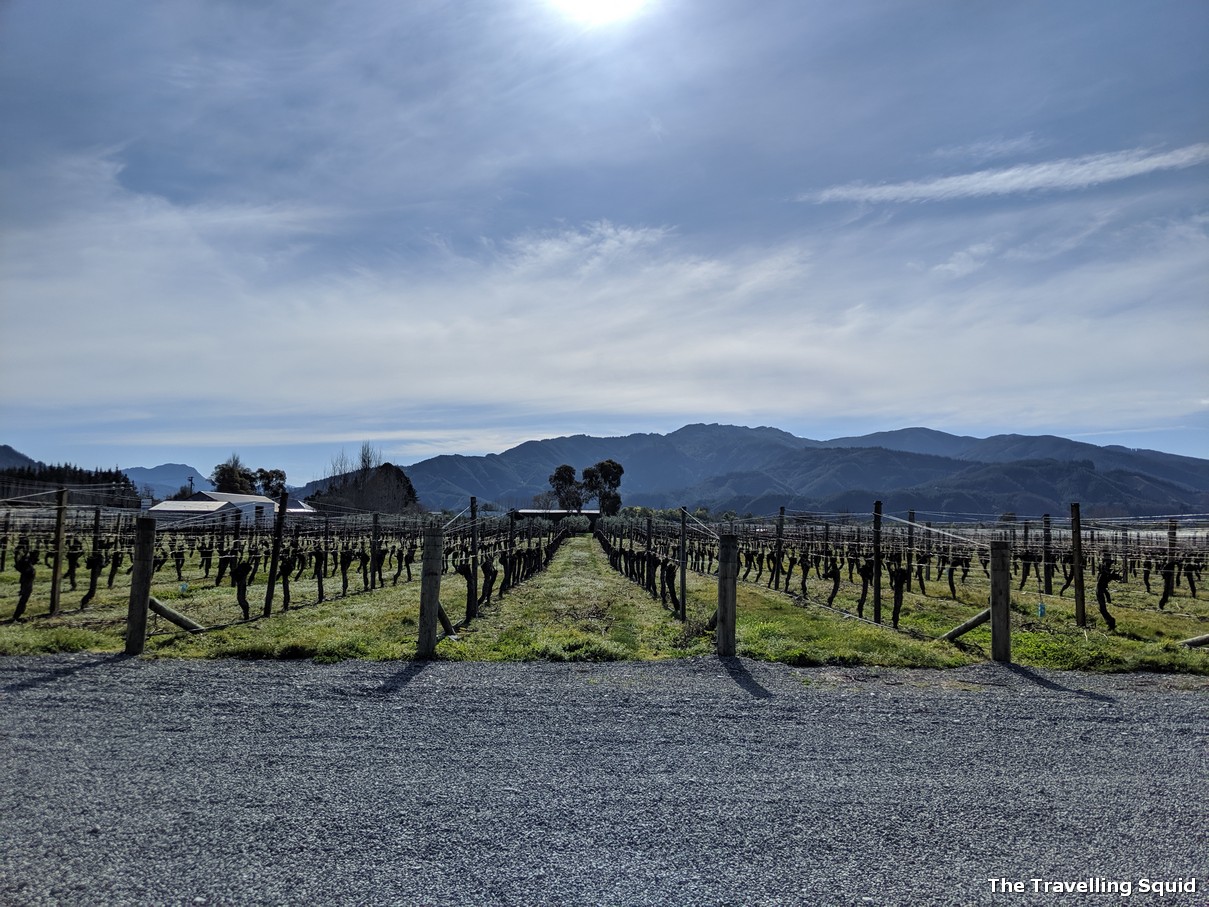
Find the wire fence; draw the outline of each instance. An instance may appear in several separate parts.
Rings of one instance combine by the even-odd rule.
[[[461,576],[475,591],[475,603],[514,585],[543,564],[555,530],[547,520],[515,520],[495,513],[472,519],[464,512],[451,518],[428,514],[398,515],[352,512],[339,515],[287,515],[277,523],[269,509],[269,517],[250,521],[243,514],[201,515],[156,523],[151,597],[208,629],[262,618],[277,610],[287,610],[417,582],[425,529],[443,524],[442,573]],[[0,620],[54,617],[80,627],[112,625],[126,619],[123,609],[131,591],[138,510],[64,505],[40,500],[0,508]],[[179,627],[153,617],[151,632],[179,632]]]
[[[684,511],[678,521],[646,515],[600,518],[595,529],[616,570],[683,614],[684,573],[717,574],[720,536],[737,536],[740,580],[786,593],[801,601],[835,608],[842,587],[850,590],[861,619],[867,602],[879,608],[882,582],[897,602],[903,593],[970,604],[986,583],[991,542],[1010,543],[1014,589],[1034,601],[1041,615],[1065,597],[1081,573],[1091,580],[1098,604],[1206,618],[1198,593],[1209,549],[1209,515],[1084,520],[1078,529],[1081,559],[1076,566],[1076,518],[1002,517],[937,513],[882,513],[877,503],[867,514],[785,511],[723,522],[707,522]],[[478,514],[472,504],[459,513],[394,515],[347,511],[265,518],[250,521],[242,514],[190,516],[157,524],[151,595],[207,628],[260,619],[273,613],[416,583],[426,529],[443,530],[442,573],[459,576],[466,586],[467,614],[546,565],[559,533],[552,521],[495,512]],[[114,625],[124,619],[122,607],[130,592],[137,510],[79,503],[71,502],[42,490],[0,506],[0,619],[56,617],[78,627]],[[153,617],[151,633],[180,633],[181,626]]]
[[[1110,608],[1163,612],[1203,622],[1209,619],[1209,607],[1198,597],[1209,549],[1209,514],[1080,521],[1076,504],[1069,518],[980,516],[966,513],[882,513],[878,502],[866,514],[787,512],[709,523],[685,515],[678,521],[646,515],[601,520],[597,532],[616,569],[650,590],[670,562],[700,574],[717,575],[720,535],[735,535],[739,551],[739,579],[792,595],[799,601],[832,608],[848,589],[856,604],[851,615],[862,620],[869,604],[879,624],[883,584],[890,599],[892,625],[897,627],[903,594],[980,606],[989,584],[992,542],[1009,543],[1014,591],[1040,619],[1081,593],[1085,578],[1102,620],[1111,631],[1117,625]],[[1058,630],[1057,620],[1044,625]]]

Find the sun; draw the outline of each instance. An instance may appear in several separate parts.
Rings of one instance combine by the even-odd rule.
[[[552,6],[574,21],[587,26],[598,26],[623,21],[636,15],[648,0],[548,0]]]

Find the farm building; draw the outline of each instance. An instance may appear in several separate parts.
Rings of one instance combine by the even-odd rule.
[[[177,522],[183,520],[212,520],[230,525],[238,521],[244,526],[256,526],[262,528],[271,528],[276,514],[276,502],[266,496],[234,494],[217,492],[198,492],[186,501],[165,501],[151,507],[146,511],[147,515],[164,522]],[[287,516],[295,518],[314,517],[318,512],[304,501],[290,500],[287,507]]]
[[[549,520],[556,523],[568,516],[579,515],[588,518],[590,526],[594,531],[596,522],[600,515],[600,509],[583,509],[578,511],[554,508],[550,509],[531,508],[521,509],[510,510],[510,515],[514,515],[516,519],[539,518]]]
[[[289,518],[303,517],[307,518],[319,516],[319,512],[312,506],[301,500],[290,498],[287,504],[287,514]]]
[[[199,491],[187,500],[196,502],[205,501],[231,503],[240,513],[241,525],[271,528],[276,512],[276,502],[264,495],[227,493],[207,491]]]
[[[234,503],[227,501],[199,500],[187,500],[183,501],[164,501],[154,505],[146,511],[146,515],[155,519],[160,523],[175,523],[185,521],[196,523],[212,522],[216,523],[233,522],[239,518],[240,510]]]

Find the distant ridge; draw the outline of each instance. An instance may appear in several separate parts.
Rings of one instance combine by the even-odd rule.
[[[45,465],[17,451],[9,445],[0,445],[0,469],[20,468],[29,467],[37,467]]]
[[[666,435],[646,433],[615,437],[576,435],[523,443],[502,453],[474,457],[443,454],[406,468],[423,505],[433,509],[462,509],[470,496],[504,506],[528,506],[535,494],[547,490],[549,473],[565,462],[580,470],[604,458],[614,458],[626,468],[621,490],[624,504],[661,508],[706,506],[713,512],[772,514],[780,505],[795,510],[868,512],[877,498],[891,511],[909,510],[992,515],[1009,511],[1025,514],[1068,514],[1070,501],[1078,501],[1088,516],[1138,516],[1209,511],[1209,460],[1119,447],[1102,447],[1052,436],[1000,435],[982,439],[917,427],[824,441],[801,438],[775,428],[693,423]]]
[[[189,479],[193,476],[193,487],[195,491],[213,491],[215,486],[208,479],[208,473],[187,465],[170,463],[154,467],[130,467],[122,470],[141,492],[147,486],[153,491],[155,497],[163,499],[175,494],[180,488],[189,486]]]
[[[1209,460],[1114,445],[1103,447],[1049,435],[1004,434],[981,439],[915,427],[822,441],[799,437],[774,427],[692,423],[668,434],[638,433],[615,437],[578,435],[527,441],[504,452],[482,456],[441,455],[405,468],[424,508],[462,510],[472,495],[483,505],[530,506],[534,496],[549,489],[548,476],[564,462],[579,470],[610,457],[626,469],[621,489],[624,504],[655,508],[706,507],[714,514],[772,514],[781,506],[797,511],[869,513],[873,501],[881,499],[888,513],[909,511],[992,516],[1008,511],[1024,515],[1068,514],[1070,502],[1078,501],[1087,517],[1177,515],[1209,512]],[[194,477],[195,490],[212,490],[207,474],[184,463],[124,469],[139,490],[149,485],[157,497],[168,497]],[[0,469],[42,465],[7,445],[1,445]],[[303,488],[300,497],[326,484],[322,479]]]

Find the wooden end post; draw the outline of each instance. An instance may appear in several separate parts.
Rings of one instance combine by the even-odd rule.
[[[678,616],[681,621],[685,621],[687,612],[686,599],[686,576],[688,563],[687,544],[687,511],[685,507],[680,508],[680,538],[679,561],[679,612]]]
[[[437,638],[436,630],[440,605],[441,574],[444,542],[442,529],[435,527],[425,529],[422,557],[419,633],[417,649],[417,658],[424,659],[432,658],[435,653]]]
[[[882,622],[881,616],[882,596],[881,580],[882,568],[882,501],[874,501],[873,530],[873,539],[872,543],[873,555],[873,570],[872,585],[874,622],[878,624]]]
[[[136,532],[131,575],[131,588],[128,611],[125,651],[126,655],[142,655],[145,646],[147,618],[154,567],[154,557],[156,522],[154,518],[142,517],[136,520]]]
[[[1080,503],[1071,503],[1071,528],[1075,613],[1076,622],[1079,627],[1086,627],[1086,610],[1084,564],[1082,545],[1080,507]]]
[[[150,610],[163,618],[187,631],[198,632],[205,630],[204,626],[176,611],[154,597],[150,597],[148,601]]]
[[[736,616],[738,564],[738,540],[736,534],[721,535],[719,549],[718,594],[716,640],[716,648],[718,656],[734,656],[736,651]]]
[[[479,535],[477,497],[471,495],[470,502],[471,536],[470,563],[470,570],[467,580],[466,613],[466,623],[477,617],[479,559]]]
[[[1043,514],[1043,593],[1048,596],[1053,594],[1052,586],[1053,582],[1054,567],[1052,541],[1052,523],[1050,514]]]
[[[992,610],[988,608],[944,634],[939,638],[943,641],[953,641],[990,620]]]
[[[1010,546],[1007,541],[991,541],[991,603],[990,611],[992,659],[998,663],[1011,663],[1010,597],[1011,593]]]

